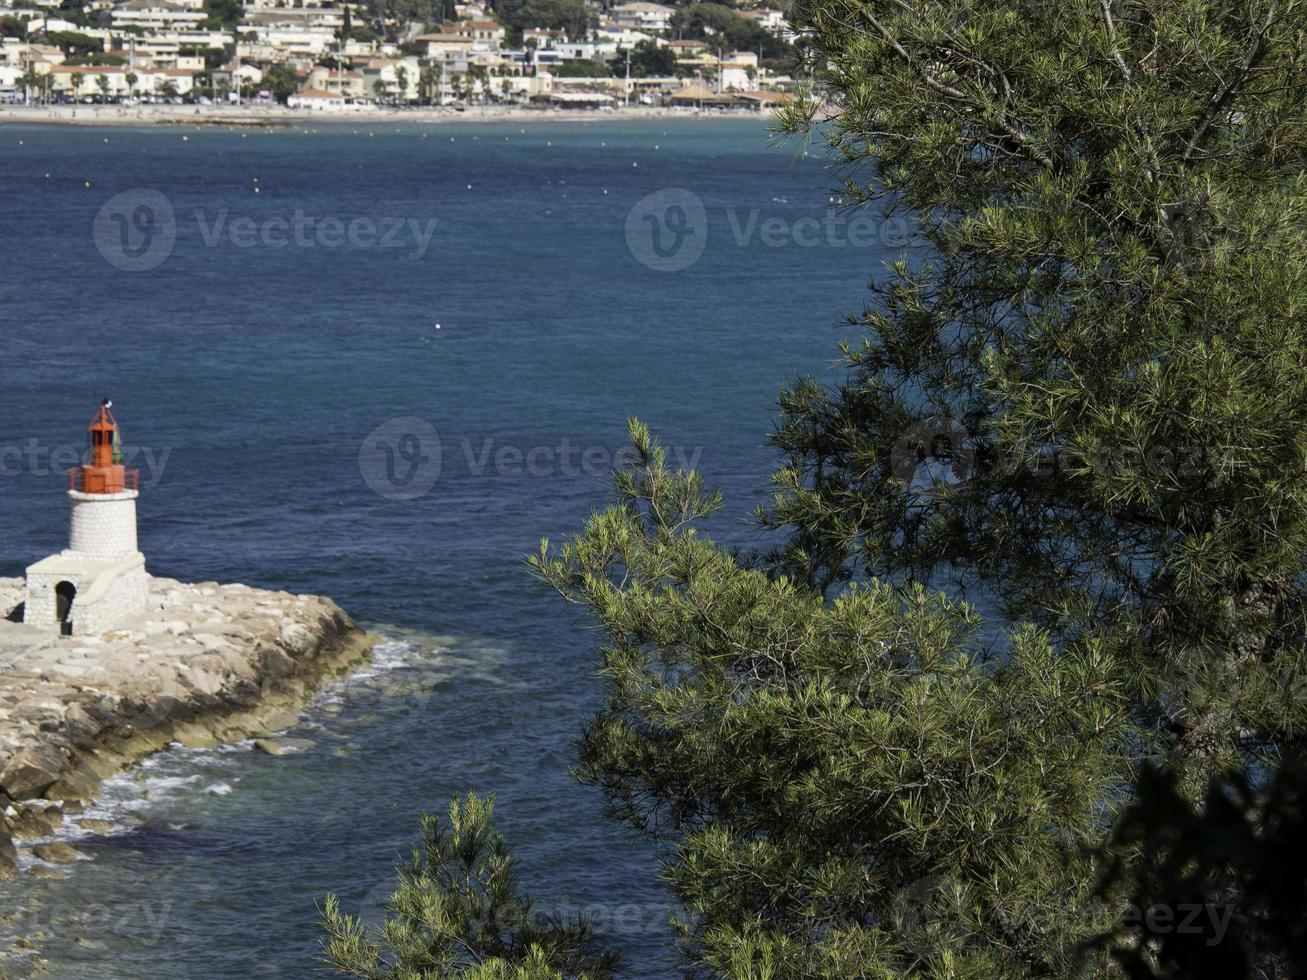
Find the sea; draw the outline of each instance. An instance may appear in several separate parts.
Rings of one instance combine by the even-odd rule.
[[[321,693],[285,736],[310,743],[298,754],[269,756],[246,742],[209,749],[169,748],[106,783],[89,833],[70,822],[58,833],[87,855],[59,879],[0,883],[1,950],[17,935],[39,938],[47,978],[327,977],[317,911],[328,893],[369,924],[381,921],[397,861],[407,861],[424,812],[444,812],[457,793],[494,795],[497,825],[511,844],[538,915],[585,915],[626,957],[623,977],[660,979],[681,973],[668,919],[676,912],[650,845],[606,817],[601,794],[572,777],[577,733],[602,704],[597,630],[530,575],[523,557],[572,534],[611,499],[610,470],[624,463],[628,418],[645,420],[677,466],[697,469],[727,500],[703,533],[745,549],[772,543],[752,519],[779,461],[769,443],[780,389],[801,375],[839,382],[838,343],[901,239],[900,230],[842,202],[847,172],[819,141],[778,141],[765,119],[604,119],[589,122],[311,123],[285,128],[0,125],[0,576],[14,576],[67,541],[66,469],[80,462],[86,426],[102,398],[112,398],[129,464],[138,471],[140,544],[153,575],[328,595],[379,637],[374,661]],[[0,959],[12,977],[35,963]]]

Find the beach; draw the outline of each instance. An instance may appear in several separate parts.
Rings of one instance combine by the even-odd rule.
[[[146,105],[132,106],[84,105],[0,106],[0,123],[96,126],[225,126],[294,127],[308,124],[393,123],[423,124],[516,123],[605,123],[648,120],[676,121],[768,120],[768,114],[751,111],[692,110],[655,107],[616,107],[609,109],[568,109],[498,106],[477,106],[461,111],[448,107],[375,107],[334,111],[290,108],[280,105],[254,106]]]

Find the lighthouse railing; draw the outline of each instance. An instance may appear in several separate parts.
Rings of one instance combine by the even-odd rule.
[[[117,480],[112,472],[99,478],[103,488],[98,487],[90,492],[107,493],[122,492],[126,490],[139,491],[139,469],[123,469],[121,483]],[[82,492],[86,492],[84,467],[68,469],[68,489]]]

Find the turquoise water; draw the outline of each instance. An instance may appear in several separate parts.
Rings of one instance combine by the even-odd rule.
[[[141,477],[141,545],[154,574],[329,594],[386,640],[375,666],[320,698],[295,733],[315,742],[305,754],[273,758],[247,748],[170,751],[110,783],[99,811],[117,830],[78,841],[90,856],[63,881],[0,886],[0,911],[47,935],[50,977],[151,978],[318,975],[315,901],[334,889],[345,907],[375,917],[396,853],[408,849],[421,810],[444,809],[451,794],[467,789],[496,794],[500,827],[517,847],[523,877],[545,911],[586,911],[628,954],[628,977],[674,976],[666,919],[671,908],[646,845],[604,819],[599,795],[569,779],[573,737],[599,703],[593,631],[527,577],[520,556],[575,529],[606,497],[606,470],[624,444],[625,418],[637,415],[729,497],[712,534],[743,545],[761,541],[744,519],[763,493],[774,459],[765,445],[778,386],[796,374],[829,371],[842,321],[891,250],[892,232],[849,231],[828,190],[841,179],[817,153],[774,147],[760,122],[667,120],[638,123],[337,127],[284,131],[0,128],[0,367],[1,576],[64,544],[63,475],[98,398],[110,394]]]

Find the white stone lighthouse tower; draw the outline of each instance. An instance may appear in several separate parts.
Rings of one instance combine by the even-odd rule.
[[[138,472],[124,468],[119,428],[106,398],[88,428],[89,464],[69,471],[70,533],[68,548],[27,568],[24,621],[29,624],[57,629],[65,635],[97,635],[115,627],[122,619],[144,610],[148,588],[144,559],[137,546],[136,503],[138,495]]]

